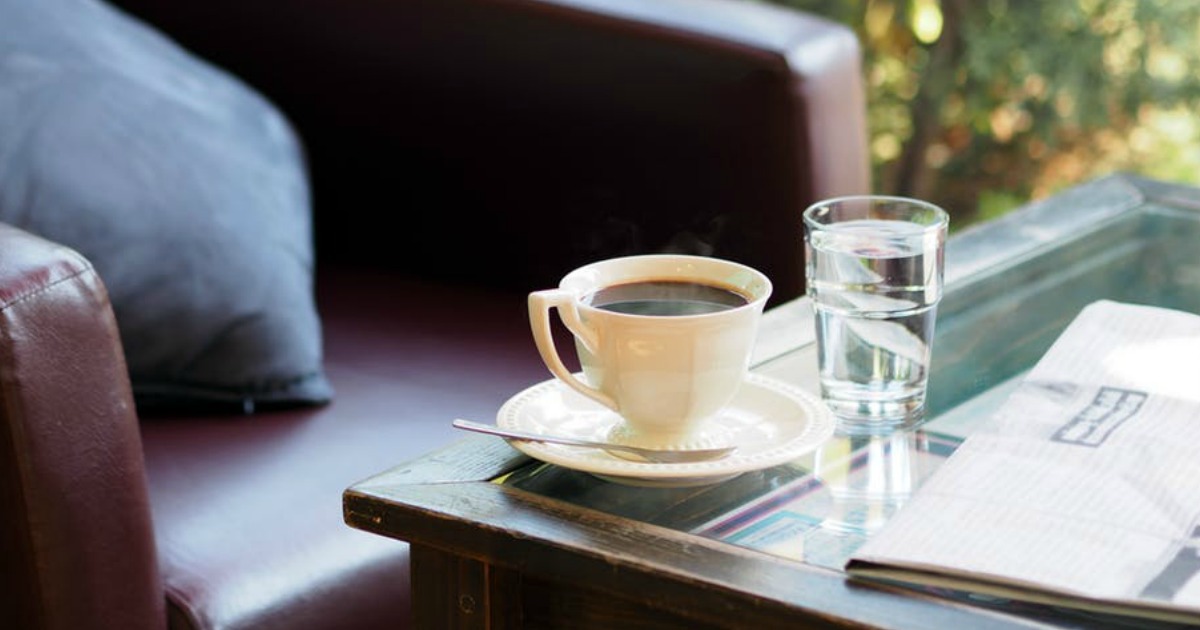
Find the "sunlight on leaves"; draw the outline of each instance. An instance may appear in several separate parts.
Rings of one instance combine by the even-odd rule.
[[[940,37],[943,26],[943,17],[941,9],[936,0],[913,0],[911,23],[912,30],[918,41],[924,44],[930,44],[936,41]]]
[[[960,227],[1090,179],[1120,170],[1180,183],[1200,184],[1200,1],[1157,0],[762,0],[810,12],[844,23],[856,32],[862,42],[874,187],[880,193],[923,197],[948,209]],[[931,133],[913,134],[916,128],[933,129]]]

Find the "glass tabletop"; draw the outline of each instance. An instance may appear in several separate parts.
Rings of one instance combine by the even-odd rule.
[[[836,436],[812,453],[787,464],[743,474],[722,484],[685,488],[645,488],[616,484],[579,472],[535,461],[495,481],[593,509],[758,550],[839,571],[850,555],[903,504],[971,432],[989,417],[1078,312],[1094,300],[1107,299],[1200,311],[1200,190],[1130,177],[1106,178],[950,237],[946,253],[947,291],[939,308],[926,421],[915,430],[880,436]],[[816,391],[816,366],[811,309],[805,298],[775,308],[766,315],[753,371]]]

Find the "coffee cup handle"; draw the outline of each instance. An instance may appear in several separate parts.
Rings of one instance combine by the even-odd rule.
[[[595,353],[598,341],[595,331],[587,327],[580,318],[576,304],[576,295],[570,291],[559,289],[551,289],[530,293],[528,301],[528,307],[531,326],[535,342],[543,361],[552,373],[563,383],[585,396],[613,410],[617,409],[616,403],[610,396],[580,380],[564,364],[559,354],[551,332],[549,311],[552,307],[557,310],[559,317],[570,332],[590,351]]]

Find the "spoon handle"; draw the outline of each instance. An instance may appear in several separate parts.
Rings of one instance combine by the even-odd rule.
[[[686,463],[718,459],[726,456],[736,450],[737,446],[680,450],[665,450],[651,449],[627,445],[616,444],[535,433],[514,429],[508,429],[461,419],[454,419],[451,424],[457,428],[498,436],[508,439],[578,446],[599,449],[613,453],[619,452],[631,455],[636,461],[660,464]]]
[[[600,443],[586,440],[541,434],[518,430],[501,428],[494,425],[483,424],[462,419],[454,419],[452,425],[456,428],[518,440],[598,448],[615,448],[623,451],[622,446]]]

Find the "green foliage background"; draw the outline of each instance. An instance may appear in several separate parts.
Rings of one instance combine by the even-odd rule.
[[[863,44],[875,191],[925,198],[950,210],[957,228],[1095,177],[1121,170],[1192,185],[1200,181],[1200,2],[1171,0],[758,0],[805,10],[853,27]]]

